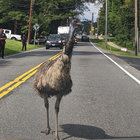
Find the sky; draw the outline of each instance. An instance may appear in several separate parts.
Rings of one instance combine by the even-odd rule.
[[[89,9],[89,11],[87,10],[85,10],[84,15],[81,15],[80,18],[82,20],[86,20],[84,19],[88,20],[91,20],[92,18],[92,13],[94,13],[94,23],[97,19],[99,10],[100,9],[102,5],[100,4],[87,3],[86,5]]]

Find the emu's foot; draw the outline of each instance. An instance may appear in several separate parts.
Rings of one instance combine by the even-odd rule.
[[[47,129],[43,131],[41,131],[41,133],[45,133],[46,135],[50,134],[51,129]]]

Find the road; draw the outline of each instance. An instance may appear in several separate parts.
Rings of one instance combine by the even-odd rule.
[[[72,60],[72,68],[71,72],[73,83],[72,93],[63,98],[60,106],[59,123],[59,134],[61,139],[66,140],[77,140],[110,139],[121,140],[129,139],[140,140],[140,85],[138,82],[140,79],[140,71],[132,67],[122,59],[119,58],[106,52],[102,53],[90,43],[79,43],[74,49]],[[55,134],[46,135],[39,132],[46,128],[46,116],[43,100],[34,93],[33,86],[33,77],[31,77],[16,88],[12,90],[0,100],[0,139],[41,140],[52,140]],[[44,50],[45,48],[8,57],[4,60],[0,60],[0,87],[2,87],[24,73],[58,53],[61,50],[57,49]],[[54,105],[55,99],[54,97],[50,99],[50,125],[53,131],[54,129]],[[115,64],[110,60],[115,61],[120,67]],[[125,68],[126,72],[119,68]]]

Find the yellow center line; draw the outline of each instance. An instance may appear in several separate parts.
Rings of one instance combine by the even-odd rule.
[[[42,63],[40,64],[26,72],[20,76],[16,78],[12,81],[1,87],[0,86],[0,91],[1,91],[8,87],[14,83],[17,82],[22,78],[31,72],[39,67]],[[48,59],[50,59],[50,60],[57,56],[61,54],[62,53],[59,53],[55,55]]]
[[[49,60],[53,60],[60,56],[62,53],[62,52],[59,53],[50,58],[49,59]]]
[[[0,91],[5,90],[3,89],[9,88],[7,90],[1,93],[0,94],[0,99],[6,95],[11,91],[23,83],[37,72],[37,68],[43,63],[40,64],[26,72],[20,76],[16,78],[12,81],[1,87],[0,86]],[[61,53],[63,52],[61,52],[55,55],[48,59],[50,60],[54,60],[58,58],[60,55],[61,57]],[[15,85],[12,85],[13,84]]]
[[[17,82],[22,78],[31,72],[39,67],[42,63],[38,65],[25,73],[20,76],[16,78],[12,81],[6,84],[0,88],[0,92],[1,91],[8,87],[14,83]]]
[[[23,83],[28,79],[35,74],[37,70],[34,71],[28,75],[24,78],[23,77],[22,81],[19,81],[11,87],[10,87],[5,91],[0,94],[0,99],[6,95],[11,91],[16,88],[21,84]]]

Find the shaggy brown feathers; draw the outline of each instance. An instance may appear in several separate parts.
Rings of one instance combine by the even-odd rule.
[[[39,68],[35,76],[34,81],[34,87],[38,94],[43,98],[47,94],[48,97],[60,94],[63,95],[65,95],[71,92],[72,82],[70,74],[71,63],[69,57],[67,55],[63,54],[56,60],[49,60],[43,63]]]
[[[70,30],[70,34],[67,42],[66,45],[63,50],[62,54],[58,59],[54,60],[48,60],[45,62],[39,67],[34,79],[34,87],[38,94],[43,98],[44,98],[44,104],[46,109],[47,125],[47,129],[44,131],[41,132],[44,133],[49,134],[51,129],[50,130],[49,119],[49,104],[48,97],[55,96],[56,96],[55,111],[55,140],[59,140],[58,131],[58,117],[59,107],[61,100],[64,95],[66,95],[71,92],[72,84],[71,76],[70,75],[71,63],[71,59],[74,43],[74,33],[75,31],[78,27],[78,19],[77,21],[76,19],[72,21]]]

